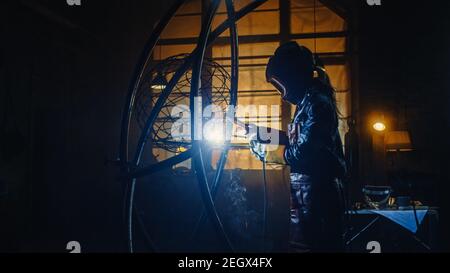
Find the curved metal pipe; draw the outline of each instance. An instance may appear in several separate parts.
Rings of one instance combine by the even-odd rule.
[[[121,132],[119,156],[122,172],[129,173],[128,154],[128,143],[130,123],[136,95],[140,85],[144,73],[152,52],[162,32],[176,12],[186,0],[178,0],[171,7],[158,23],[152,34],[146,43],[139,59],[140,61],[136,67],[130,82],[129,91],[126,100],[127,108],[123,111]],[[133,207],[133,202],[136,179],[125,180],[124,198],[126,210],[124,208],[125,219],[127,219],[128,241],[128,247],[130,252],[133,252],[133,233],[132,229]]]
[[[225,0],[226,2],[227,12],[229,21],[234,23],[230,24],[231,55],[231,86],[230,84],[231,95],[230,106],[227,112],[227,116],[228,118],[231,114],[234,120],[234,115],[232,115],[237,104],[237,97],[239,74],[239,56],[238,39],[238,35],[236,26],[234,5],[232,0]],[[217,169],[219,170],[216,174],[213,185],[213,194],[215,195],[216,191],[218,187],[222,176],[222,172],[226,161],[230,143],[231,143],[232,127],[233,125],[229,119],[226,119],[226,138],[224,150],[219,161],[218,167]]]
[[[123,110],[120,144],[119,158],[124,168],[128,165],[128,146],[129,128],[132,112],[134,107],[135,97],[143,77],[144,71],[149,61],[152,52],[162,32],[176,12],[186,0],[177,0],[174,4],[158,23],[145,45],[143,50],[140,56],[138,65],[136,67],[130,82],[129,91],[126,100],[126,104],[127,108]]]
[[[226,4],[229,26],[230,30],[231,50],[231,83],[230,87],[231,95],[230,106],[227,112],[226,127],[227,125],[226,132],[225,144],[216,168],[216,172],[211,189],[212,198],[215,198],[217,191],[222,180],[223,172],[226,163],[231,141],[232,127],[233,125],[231,120],[229,120],[231,114],[237,104],[237,99],[239,67],[239,59],[238,36],[236,25],[236,14],[232,0],[225,0]],[[197,235],[199,229],[204,223],[206,219],[206,215],[205,210],[202,210],[201,216],[197,221],[190,239],[193,240]],[[232,115],[232,116],[234,120],[234,115]]]
[[[191,134],[193,142],[193,149],[197,152],[195,157],[192,158],[194,166],[196,171],[202,197],[207,213],[215,228],[220,240],[224,243],[229,250],[234,251],[233,247],[225,230],[215,207],[209,186],[205,168],[201,141],[195,139],[196,126],[198,126],[196,122],[195,112],[195,98],[201,96],[200,91],[200,85],[202,66],[205,52],[208,42],[208,38],[210,33],[212,21],[220,3],[220,0],[213,0],[210,6],[206,17],[202,25],[201,33],[197,45],[197,52],[192,70],[191,91],[190,97],[191,119]]]
[[[255,0],[249,4],[238,11],[237,11],[235,16],[236,20],[235,21],[239,20],[246,15],[253,11],[257,8],[269,0]],[[227,29],[229,28],[230,20],[227,19],[227,20],[220,25],[213,31],[211,33],[209,37],[208,44],[213,42],[218,37]]]

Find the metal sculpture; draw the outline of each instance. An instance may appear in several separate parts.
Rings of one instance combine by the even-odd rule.
[[[206,214],[214,226],[216,231],[227,250],[233,251],[234,249],[218,215],[213,200],[222,176],[229,149],[231,137],[226,137],[221,154],[216,167],[213,181],[209,183],[205,168],[205,163],[202,140],[196,140],[192,135],[188,142],[174,142],[170,137],[167,126],[170,120],[167,110],[180,100],[189,99],[190,113],[194,113],[194,100],[199,97],[208,99],[213,103],[223,107],[228,105],[235,106],[237,102],[238,68],[238,37],[236,25],[237,21],[267,1],[265,0],[255,0],[240,10],[235,12],[233,0],[225,0],[227,15],[227,19],[215,29],[211,29],[212,22],[221,1],[213,0],[209,2],[208,9],[203,15],[201,31],[195,49],[189,54],[171,57],[154,66],[151,61],[153,51],[161,34],[170,20],[185,1],[178,0],[169,10],[158,23],[145,46],[130,83],[123,113],[121,133],[119,161],[124,182],[125,202],[125,211],[127,222],[129,252],[134,252],[133,239],[133,219],[140,216],[134,213],[134,198],[137,179],[165,168],[169,168],[192,157],[193,166],[199,183]],[[227,73],[215,62],[205,59],[205,51],[226,29],[230,29],[231,63],[231,76]],[[218,76],[224,84],[212,92],[218,96],[208,96],[201,87],[202,71],[205,67],[208,71],[214,70],[212,76]],[[172,157],[161,160],[144,160],[146,148],[150,144],[174,153]],[[152,94],[145,92],[160,73],[170,74],[171,78],[160,92]],[[131,138],[131,125],[133,120],[137,121],[139,136]],[[191,114],[191,134],[195,133],[196,119]],[[232,126],[231,121],[227,121],[226,127]]]

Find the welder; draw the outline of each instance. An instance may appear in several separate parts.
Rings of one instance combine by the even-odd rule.
[[[338,129],[339,113],[336,105],[335,92],[327,77],[319,77],[323,72],[323,68],[317,65],[317,60],[310,50],[294,42],[289,42],[280,46],[269,60],[266,70],[266,80],[276,88],[284,100],[297,106],[292,122],[287,129],[287,135],[288,143],[285,143],[284,156],[285,163],[290,166],[291,204],[291,241],[295,243],[297,250],[316,252],[340,252],[344,250],[343,237],[343,207],[341,178],[345,175],[346,170],[342,144]],[[258,154],[259,158],[264,161],[264,154],[259,153],[261,144],[253,139],[250,143],[252,152]]]

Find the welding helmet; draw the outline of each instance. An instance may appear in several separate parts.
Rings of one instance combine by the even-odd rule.
[[[294,104],[298,104],[304,96],[307,90],[312,85],[314,74],[314,58],[312,53],[308,48],[301,46],[296,42],[289,42],[280,46],[269,60],[266,70],[266,80],[272,84],[280,93],[283,99]]]

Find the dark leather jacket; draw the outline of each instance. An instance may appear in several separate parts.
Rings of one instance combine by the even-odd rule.
[[[297,109],[292,122],[300,129],[297,135],[297,140],[291,145],[286,146],[284,154],[285,160],[291,167],[291,173],[297,173],[311,175],[318,175],[337,178],[344,177],[346,170],[342,144],[338,129],[338,117],[331,97],[326,94],[331,94],[331,87],[324,84],[317,79],[311,88],[307,91],[305,96],[301,102],[297,105]]]

